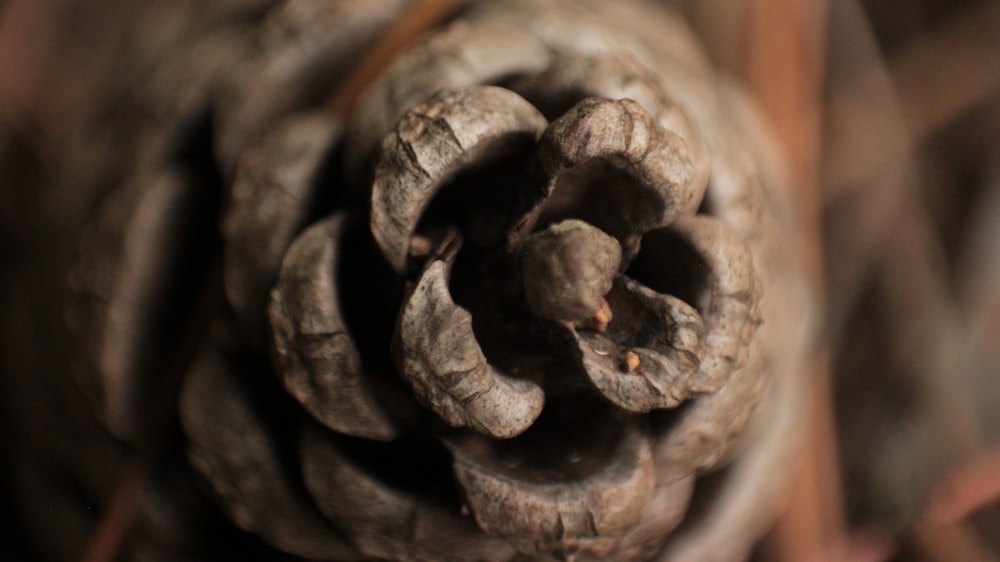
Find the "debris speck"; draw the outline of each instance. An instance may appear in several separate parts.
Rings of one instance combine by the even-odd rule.
[[[632,351],[627,351],[624,356],[625,365],[627,372],[632,373],[639,367],[640,363],[640,359],[638,355]]]
[[[410,238],[409,245],[409,252],[412,256],[419,257],[423,257],[429,255],[432,250],[432,244],[430,240],[423,236],[414,236]]]
[[[613,314],[609,304],[606,299],[602,299],[601,306],[597,312],[589,321],[587,327],[599,333],[605,332],[613,317]]]

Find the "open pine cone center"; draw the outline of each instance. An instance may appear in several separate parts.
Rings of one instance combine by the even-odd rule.
[[[117,437],[133,441],[154,387],[144,375],[178,336],[148,329],[184,301],[170,280],[203,279],[184,269],[195,247],[172,242],[221,224],[223,302],[214,311],[212,332],[185,378],[179,406],[189,459],[232,522],[279,550],[310,559],[463,560],[593,560],[701,559],[709,547],[725,559],[742,556],[760,528],[755,515],[779,476],[797,363],[794,308],[806,300],[796,259],[778,242],[790,227],[778,221],[784,196],[765,156],[749,109],[732,86],[712,75],[688,31],[671,15],[642,2],[508,0],[471,4],[412,46],[376,79],[345,118],[310,109],[309,92],[324,91],[316,67],[344,67],[399,8],[399,2],[332,2],[292,0],[266,13],[234,66],[200,74],[212,95],[191,93],[171,109],[193,121],[148,135],[159,140],[93,226],[72,279],[77,300],[68,315],[83,348],[81,376],[101,417]],[[222,186],[221,217],[202,218],[187,156],[192,150]],[[694,495],[701,509],[744,514],[717,519],[730,528],[724,545],[710,539],[721,529],[685,515]],[[209,134],[210,154],[184,144],[196,134]],[[701,475],[726,468],[697,496],[694,485]]]

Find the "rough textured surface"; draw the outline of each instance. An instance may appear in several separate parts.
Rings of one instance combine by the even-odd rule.
[[[177,341],[185,307],[190,306],[199,271],[205,267],[206,256],[197,254],[215,244],[204,224],[210,218],[213,205],[211,188],[185,171],[166,169],[143,175],[112,195],[99,211],[100,218],[92,224],[82,239],[80,259],[70,275],[72,298],[67,316],[70,331],[79,337],[77,361],[82,386],[90,393],[100,416],[116,436],[123,439],[141,438],[144,409],[157,391],[157,374],[162,374],[166,355]]]
[[[352,549],[299,491],[295,476],[281,460],[281,437],[268,427],[269,421],[261,412],[253,397],[241,383],[254,375],[254,367],[234,357],[228,357],[221,351],[212,350],[205,353],[194,366],[184,389],[180,409],[185,432],[191,443],[190,455],[192,462],[224,500],[225,508],[234,522],[244,530],[256,533],[279,548],[310,559],[356,558]]]
[[[305,483],[320,509],[327,517],[348,534],[357,548],[364,556],[382,559],[406,561],[453,559],[498,562],[509,560],[515,555],[514,549],[502,540],[485,535],[457,509],[450,509],[433,498],[403,492],[371,475],[336,442],[335,438],[314,431],[306,433],[302,442],[303,472]]]
[[[265,331],[264,304],[277,277],[283,255],[293,239],[307,221],[321,196],[335,190],[338,186],[320,185],[323,163],[328,159],[339,136],[340,127],[333,117],[324,112],[292,116],[276,126],[258,143],[244,151],[240,159],[222,226],[225,234],[224,275],[228,299],[254,337],[262,337]]]
[[[490,156],[516,146],[533,143],[546,124],[544,117],[522,98],[507,90],[481,86],[461,90],[445,91],[408,111],[399,122],[395,132],[385,136],[372,190],[372,231],[388,261],[400,272],[405,266],[411,236],[422,214],[444,182],[461,167],[470,165],[478,157]]]
[[[596,98],[585,98],[556,120],[541,139],[541,157],[550,178],[550,189],[556,191],[573,189],[569,185],[560,185],[559,181],[564,172],[582,168],[591,163],[599,163],[612,170],[615,181],[590,181],[594,175],[588,174],[574,182],[581,184],[572,194],[573,201],[568,212],[580,213],[591,223],[619,239],[629,257],[638,238],[647,231],[673,222],[680,214],[693,212],[702,198],[706,186],[695,183],[695,168],[687,154],[688,150],[684,140],[669,132],[638,104],[630,100],[613,101]]]
[[[579,456],[575,463],[586,468],[575,471],[565,471],[560,479],[544,478],[530,470],[509,468],[487,454],[476,454],[474,448],[452,447],[456,454],[455,473],[478,523],[485,532],[509,538],[523,550],[602,558],[613,555],[621,536],[640,521],[654,485],[654,471],[648,442],[634,426],[627,422],[611,431],[612,446],[577,449],[574,454]],[[597,434],[592,441],[606,446]]]
[[[373,83],[359,102],[348,123],[349,144],[346,148],[346,169],[356,180],[369,177],[361,170],[370,164],[372,157],[383,137],[395,127],[406,110],[424,102],[439,90],[458,89],[479,84],[490,84],[521,73],[533,74],[545,69],[551,56],[544,43],[537,38],[514,27],[481,20],[473,21],[462,19],[434,33],[424,41],[412,46]]]
[[[305,409],[331,429],[350,435],[387,441],[396,435],[396,422],[376,399],[372,376],[365,372],[354,340],[344,322],[338,301],[336,276],[339,270],[342,238],[349,218],[341,213],[313,226],[299,237],[286,254],[279,279],[273,292],[269,308],[276,365],[288,392],[301,403]]]
[[[652,3],[549,0],[470,2],[404,50],[365,90],[341,122],[310,109],[323,99],[404,4],[289,0],[259,13],[248,7],[242,24],[207,28],[174,57],[161,45],[148,90],[137,101],[149,121],[134,128],[140,143],[89,229],[74,271],[70,328],[83,355],[77,366],[98,412],[116,436],[136,439],[157,384],[156,365],[174,361],[198,289],[211,282],[226,289],[208,311],[225,335],[204,342],[184,387],[180,406],[187,457],[221,510],[236,526],[262,538],[259,550],[314,559],[458,560],[729,560],[744,557],[764,526],[795,441],[803,351],[810,336],[809,291],[793,246],[781,241],[796,234],[785,208],[787,194],[751,110],[730,84],[714,76],[684,25]],[[190,78],[172,100],[162,85]],[[231,64],[198,53],[237,53]]]
[[[610,308],[616,315],[603,333],[584,330],[572,330],[579,352],[577,359],[596,388],[609,400],[626,411],[644,413],[656,409],[677,407],[692,394],[693,380],[706,356],[705,332],[702,320],[694,309],[675,297],[658,293],[620,275],[608,297]]]
[[[448,266],[442,261],[434,261],[427,269],[402,308],[398,336],[401,375],[409,381],[417,395],[444,420],[455,427],[468,426],[498,438],[514,437],[529,427],[541,412],[544,401],[541,389],[529,381],[510,378],[489,364],[473,334],[471,315],[452,301],[447,288]]]
[[[252,30],[241,56],[227,68],[218,88],[220,99],[219,131],[216,142],[216,151],[223,170],[233,171],[241,150],[285,114],[320,101],[328,90],[354,61],[353,55],[372,43],[381,29],[388,25],[404,4],[401,0],[354,0],[333,2],[322,0],[288,0],[272,10],[262,24]]]

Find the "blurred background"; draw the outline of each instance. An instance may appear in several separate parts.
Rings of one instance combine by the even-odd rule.
[[[839,560],[1000,561],[1000,240],[1000,2],[994,0],[668,0],[688,18],[718,66],[745,83],[772,124],[797,186],[797,206],[809,233],[808,246],[815,280],[823,287],[824,318],[817,347],[810,423],[780,520],[754,556],[760,561]],[[142,87],[141,61],[157,56],[193,26],[223,18],[252,20],[274,2],[267,0],[0,0],[0,339],[4,408],[0,422],[1,558],[30,561],[39,525],[76,529],[76,522],[20,520],[12,504],[11,482],[42,484],[43,476],[7,457],[11,441],[52,439],[72,444],[45,461],[54,467],[114,449],[69,391],[30,371],[61,344],[38,318],[58,323],[59,311],[37,295],[60,294],[71,243],[99,194],[84,187],[108,185],[116,172],[107,162],[124,161],[132,147],[116,145],[116,132],[127,127],[128,88]]]

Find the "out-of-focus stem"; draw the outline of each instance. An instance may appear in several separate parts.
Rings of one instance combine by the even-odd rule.
[[[821,192],[819,184],[819,164],[821,156],[822,100],[821,94],[827,6],[825,0],[761,0],[747,4],[744,58],[742,62],[742,74],[774,128],[787,156],[795,191],[796,210],[802,227],[802,248],[813,284],[822,296],[823,276],[821,226]],[[809,423],[797,469],[793,474],[786,505],[768,544],[772,559],[791,562],[822,557],[842,541],[844,532],[828,353],[824,346],[818,345],[814,351],[812,396]]]

